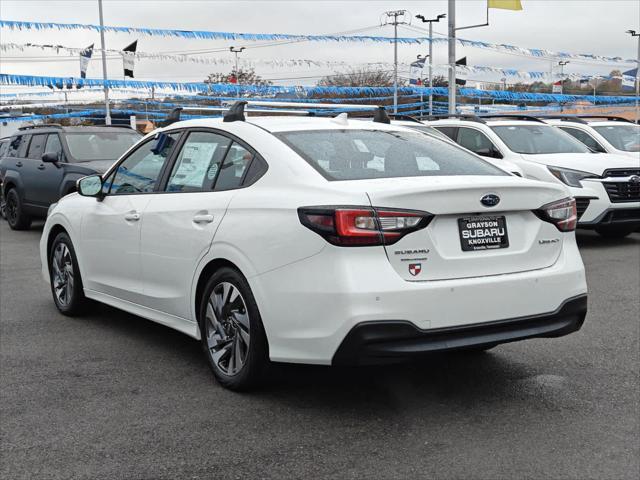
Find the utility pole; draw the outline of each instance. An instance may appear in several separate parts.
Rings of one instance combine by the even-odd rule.
[[[455,80],[456,76],[456,66],[455,62],[456,52],[456,37],[455,4],[455,0],[448,0],[448,62],[449,66],[448,77],[448,110],[450,114],[454,114],[456,111],[456,84]]]
[[[629,30],[625,33],[629,33],[633,37],[638,37],[637,58],[636,72],[635,91],[635,103],[636,123],[640,123],[640,109],[639,105],[640,87],[640,32],[636,32],[635,30]]]
[[[111,120],[109,100],[109,89],[107,83],[108,74],[107,76],[106,55],[104,33],[104,26],[103,13],[102,0],[98,0],[100,28],[101,48],[102,64],[104,85],[105,107],[105,125],[111,125]]]
[[[431,116],[433,113],[433,97],[432,93],[433,85],[433,74],[432,70],[433,66],[433,23],[438,22],[442,19],[446,18],[446,14],[440,14],[434,19],[427,19],[421,15],[416,15],[416,18],[421,19],[423,23],[429,22],[429,55],[428,53],[429,61],[429,115]]]
[[[405,10],[397,10],[393,11],[388,11],[383,14],[385,17],[381,23],[384,25],[394,25],[394,114],[397,114],[398,104],[398,79],[397,36],[397,27],[401,24],[410,24],[410,14]],[[406,21],[408,17],[409,21]]]

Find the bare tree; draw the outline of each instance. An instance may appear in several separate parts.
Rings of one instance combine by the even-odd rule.
[[[363,68],[359,69],[351,69],[346,72],[339,72],[335,74],[326,76],[317,81],[319,86],[345,86],[350,87],[367,86],[388,87],[393,85],[393,76],[391,71],[383,70],[369,70]]]
[[[248,85],[271,85],[272,82],[264,79],[260,76],[256,74],[254,68],[247,69],[239,68],[236,72],[235,68],[229,73],[210,73],[203,83],[230,83]]]

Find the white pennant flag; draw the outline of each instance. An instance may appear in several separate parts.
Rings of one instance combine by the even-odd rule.
[[[92,44],[88,47],[80,52],[80,74],[81,78],[86,78],[86,74],[89,62],[92,56],[93,50],[94,48],[94,44]]]

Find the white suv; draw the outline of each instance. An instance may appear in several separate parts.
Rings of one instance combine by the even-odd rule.
[[[564,185],[577,202],[579,223],[577,227],[594,229],[603,236],[620,237],[628,235],[640,227],[640,164],[638,160],[627,156],[604,153],[594,153],[586,146],[571,136],[537,118],[521,115],[502,115],[478,117],[473,115],[455,115],[427,122],[462,146],[482,156],[509,160],[523,169],[525,177]]]
[[[451,138],[434,127],[427,125],[423,122],[412,117],[403,115],[395,115],[391,121],[391,123],[395,125],[401,125],[411,129],[419,131],[423,133],[437,136],[448,141],[453,141]],[[506,171],[522,177],[524,176],[523,170],[517,165],[503,158],[495,158],[484,156],[485,160]]]
[[[640,126],[626,119],[619,117],[572,115],[559,115],[538,117],[570,134],[596,152],[627,155],[633,158],[640,164]]]
[[[448,349],[486,349],[501,343],[536,337],[558,337],[580,329],[587,309],[585,272],[575,240],[576,206],[561,186],[528,180],[506,173],[456,145],[399,126],[340,118],[244,117],[242,101],[222,119],[196,119],[175,123],[146,136],[103,175],[80,179],[78,193],[66,196],[50,209],[39,246],[45,279],[50,282],[54,303],[63,315],[79,314],[88,297],[166,325],[200,340],[215,377],[228,388],[246,388],[260,380],[268,360],[325,365],[387,361]]]

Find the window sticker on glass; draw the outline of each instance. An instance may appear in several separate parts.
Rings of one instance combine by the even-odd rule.
[[[186,144],[183,150],[181,161],[177,170],[173,177],[173,182],[183,186],[198,187],[202,187],[202,179],[206,176],[211,179],[209,175],[210,171],[210,163],[217,144],[208,142],[204,143],[199,143],[191,142]]]

